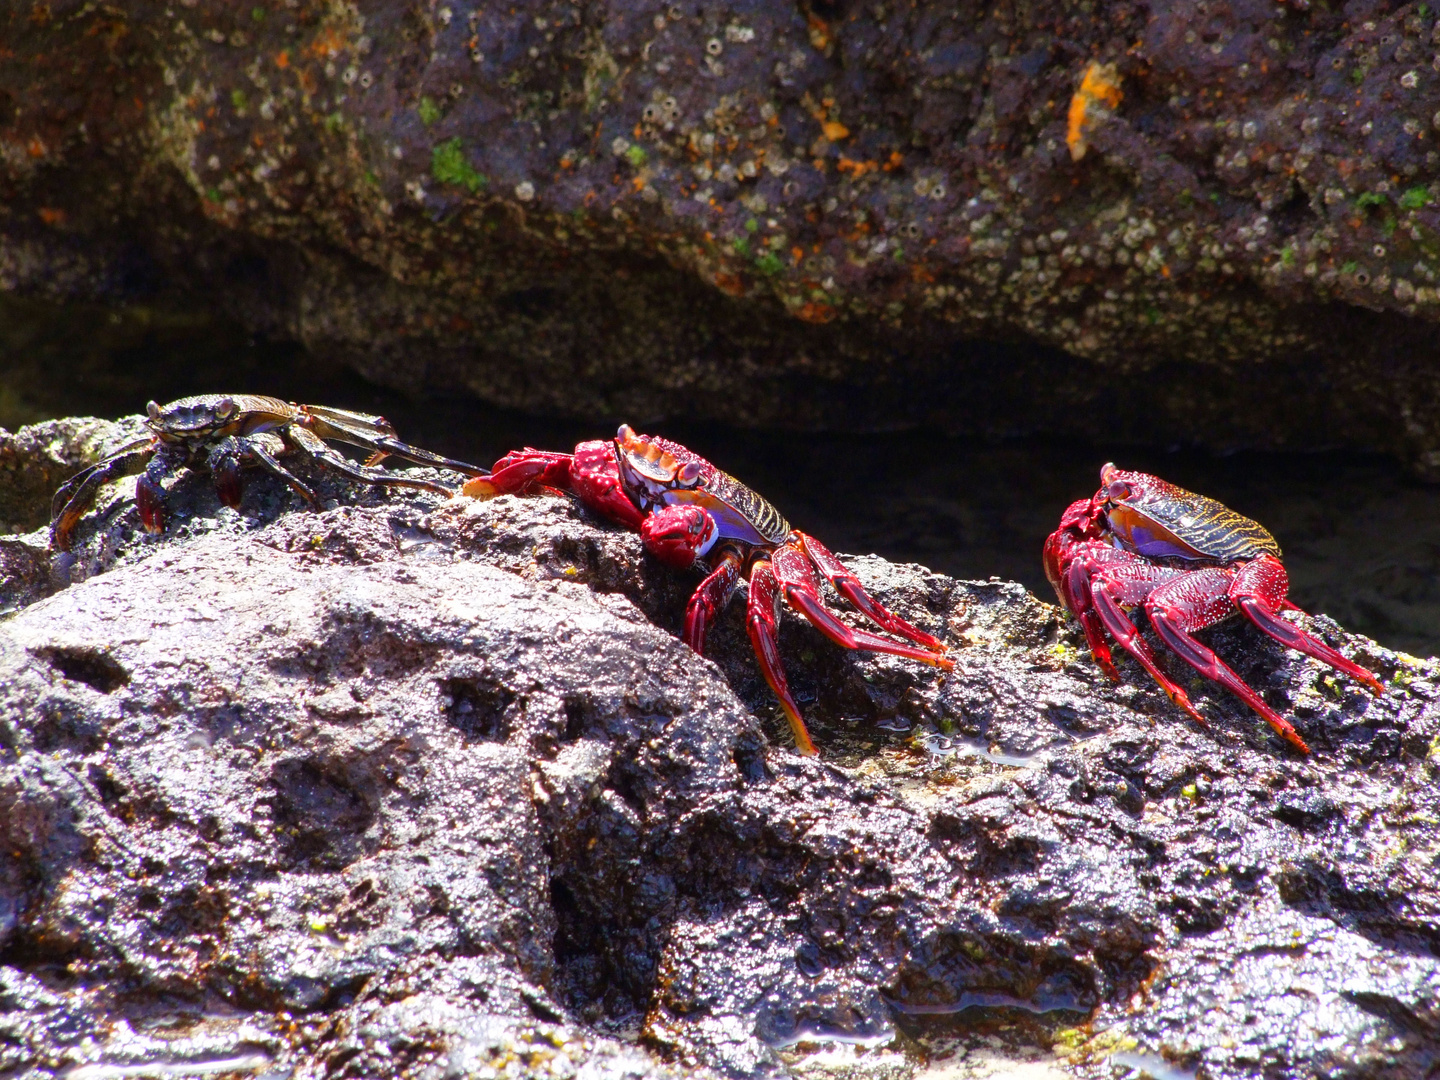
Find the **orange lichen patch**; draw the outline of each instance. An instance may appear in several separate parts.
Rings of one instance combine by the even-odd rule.
[[[805,256],[804,248],[797,246],[791,248],[790,253],[795,264],[800,264],[803,260]]]
[[[275,56],[275,63],[277,67],[283,70],[289,67],[289,56],[288,51],[282,50]]]
[[[1108,115],[1121,102],[1120,79],[1115,63],[1102,64],[1092,63],[1086,69],[1079,88],[1073,97],[1069,109],[1066,141],[1073,161],[1080,161],[1088,149],[1085,133],[1086,128]]]
[[[885,172],[893,171],[902,167],[904,158],[902,154],[898,151],[892,151],[887,162],[881,167]]]
[[[837,171],[844,173],[853,173],[856,179],[862,177],[868,173],[877,170],[881,167],[879,162],[871,161],[857,161],[841,156],[836,165]]]
[[[61,224],[65,220],[66,214],[65,210],[61,208],[43,207],[37,208],[37,213],[41,220],[47,225],[55,226]]]
[[[33,158],[39,158],[45,156],[47,152],[46,144],[37,136],[33,136],[26,145],[26,151],[29,156]]]
[[[715,285],[723,292],[733,297],[738,297],[744,294],[745,288],[744,281],[739,275],[722,272],[717,272],[715,276]]]
[[[835,121],[827,121],[822,124],[822,131],[826,138],[832,142],[836,142],[849,137],[850,133],[848,128],[844,125]]]
[[[819,324],[827,323],[835,317],[836,311],[830,304],[814,301],[808,301],[796,311],[797,317],[803,321]]]
[[[339,54],[345,43],[344,39],[338,28],[331,26],[322,29],[311,43],[308,50],[317,57],[332,58]]]
[[[827,22],[812,12],[807,12],[807,19],[808,29],[811,45],[823,53],[830,47],[832,38],[830,28]]]

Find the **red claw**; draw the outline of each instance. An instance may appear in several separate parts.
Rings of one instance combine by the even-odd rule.
[[[143,528],[149,533],[156,534],[164,532],[166,516],[164,490],[146,474],[138,478],[136,486],[136,505]]]

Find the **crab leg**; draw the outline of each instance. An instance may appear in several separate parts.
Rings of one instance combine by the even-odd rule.
[[[741,568],[741,556],[731,548],[725,548],[718,556],[719,564],[701,583],[692,596],[687,606],[684,635],[685,642],[698,654],[703,654],[708,626],[729,601],[739,581]]]
[[[75,526],[93,502],[98,488],[114,478],[139,472],[153,452],[151,439],[147,437],[127,445],[115,454],[81,471],[59,488],[52,500],[52,516],[51,535],[53,546],[62,551],[68,551]]]
[[[842,647],[854,650],[884,653],[909,658],[946,670],[953,670],[953,661],[942,654],[877,635],[866,630],[850,627],[825,607],[808,556],[793,542],[787,542],[772,553],[770,566],[788,606],[802,615],[823,634]]]
[[[400,441],[392,425],[382,417],[326,407],[306,405],[299,408],[301,416],[297,423],[322,438],[346,442],[373,451],[365,465],[372,467],[391,454],[416,463],[442,468],[472,476],[485,476],[489,470],[433,453]]]
[[[508,454],[495,463],[490,475],[471,478],[461,489],[461,494],[481,498],[504,494],[524,494],[540,487],[552,487],[574,494],[588,507],[613,522],[637,532],[646,517],[625,492],[612,444],[606,441],[589,441],[577,445],[574,454],[564,454],[528,448]]]
[[[1303,753],[1310,750],[1291,723],[1272,709],[1212,651],[1189,635],[1193,632],[1218,623],[1233,614],[1234,606],[1228,595],[1235,574],[1221,569],[1206,569],[1185,574],[1157,588],[1145,601],[1145,608],[1157,633],[1168,647],[1204,676],[1219,683],[1240,698],[1264,719],[1279,734]]]
[[[1245,616],[1267,635],[1284,645],[1320,661],[1360,681],[1377,695],[1383,694],[1384,686],[1372,673],[1349,660],[1329,646],[1279,617],[1275,609],[1301,610],[1287,601],[1288,577],[1280,561],[1270,556],[1264,556],[1242,567],[1236,574],[1228,595]]]
[[[406,487],[430,491],[445,495],[454,495],[453,489],[432,481],[398,475],[379,468],[355,464],[327,444],[313,431],[297,425],[288,429],[288,434],[301,449],[322,462],[328,467],[353,479],[372,484]],[[287,478],[287,483],[298,492],[303,486],[295,479],[262,451],[257,451],[257,455],[266,468]]]
[[[226,438],[210,453],[209,462],[217,493],[224,504],[238,510],[241,499],[240,468],[246,466],[262,468],[281,478],[314,509],[319,509],[319,499],[311,488],[296,477],[277,460],[265,443],[268,439],[276,451],[283,449],[284,443],[273,435],[258,434],[250,436]],[[301,429],[294,429],[307,436],[314,437]]]
[[[812,563],[829,582],[875,624],[886,630],[935,652],[945,652],[948,648],[945,644],[890,612],[867,594],[857,577],[851,572],[818,540],[796,529],[793,534]]]
[[[1175,578],[1177,571],[1128,560],[1101,567],[1089,582],[1091,596],[1100,619],[1104,626],[1126,652],[1136,659],[1172,701],[1203,727],[1208,728],[1209,724],[1190,702],[1187,694],[1164,673],[1154,652],[1125,612],[1123,607],[1141,604],[1160,582]]]
[[[1080,622],[1093,658],[1104,673],[1113,681],[1120,682],[1121,677],[1113,662],[1111,651],[1105,636],[1104,625],[1095,606],[1091,586],[1091,575],[1093,564],[1088,557],[1082,555],[1076,558],[1060,579],[1061,600]]]
[[[806,756],[818,756],[818,750],[808,733],[797,704],[790,693],[779,655],[776,620],[780,589],[770,562],[762,559],[753,564],[750,577],[747,617],[747,627],[762,674],[780,702],[790,724],[798,753]]]

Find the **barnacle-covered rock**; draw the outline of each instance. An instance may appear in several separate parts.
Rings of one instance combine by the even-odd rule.
[[[925,422],[991,434],[1042,430],[1232,446],[1356,445],[1398,453],[1424,474],[1440,476],[1440,385],[1431,359],[1440,309],[1440,83],[1436,11],[1421,4],[1156,4],[1135,0],[1014,7],[936,3],[563,4],[305,0],[161,5],[12,4],[0,13],[0,34],[11,51],[0,75],[0,217],[0,289],[194,311],[195,296],[254,331],[294,337],[390,386],[464,388],[496,403],[579,416],[722,416],[758,424],[863,428]],[[1040,346],[1001,353],[972,344],[978,337]]]
[[[1342,1075],[1428,1077],[1437,1058],[1440,663],[1392,653],[1319,617],[1311,628],[1386,678],[1380,699],[1240,626],[1216,631],[1215,647],[1299,727],[1315,754],[1299,758],[1240,704],[1198,681],[1190,689],[1213,730],[1191,726],[1140,672],[1107,683],[1055,609],[1005,581],[963,582],[870,556],[848,562],[885,606],[954,643],[955,673],[839,650],[797,618],[782,624],[783,659],[825,758],[798,758],[753,659],[738,604],[718,622],[702,660],[676,636],[692,581],[645,558],[638,536],[600,526],[563,498],[469,500],[357,490],[316,514],[271,476],[250,482],[240,513],[218,507],[206,478],[180,476],[171,492],[174,527],[148,538],[123,498],[91,510],[59,565],[76,582],[0,621],[0,1073],[36,1079],[78,1065],[264,1074],[304,1077],[777,1075],[787,1069],[894,1078],[943,1062],[958,1075],[1096,1076],[1122,1065],[1216,1077]]]

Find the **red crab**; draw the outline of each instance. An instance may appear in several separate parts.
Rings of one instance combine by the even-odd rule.
[[[948,670],[954,667],[944,644],[885,609],[865,592],[857,578],[818,540],[792,528],[774,506],[751,489],[686,448],[663,438],[639,435],[623,424],[614,439],[579,443],[571,455],[524,448],[499,459],[489,476],[473,478],[462,487],[463,494],[480,497],[555,488],[575,494],[585,505],[618,524],[641,533],[646,550],[667,565],[683,569],[697,565],[709,571],[687,604],[684,641],[702,654],[707,628],[731,597],[742,575],[749,581],[747,628],[762,671],[789,719],[800,754],[818,754],[787,685],[778,650],[777,617],[780,598],[841,647],[907,657]],[[823,604],[815,570],[876,625],[913,645],[847,625]]]
[[[1108,463],[1101,470],[1101,488],[1092,498],[1075,502],[1063,513],[1059,528],[1048,537],[1044,549],[1045,570],[1063,605],[1080,621],[1095,661],[1108,676],[1119,681],[1106,638],[1106,631],[1143,666],[1174,702],[1204,726],[1205,722],[1181,688],[1163,673],[1152,650],[1124,610],[1142,606],[1159,638],[1194,669],[1237,695],[1298,750],[1310,751],[1291,723],[1272,709],[1213,652],[1190,635],[1240,613],[1267,635],[1356,679],[1379,695],[1385,689],[1374,675],[1279,616],[1278,612],[1301,610],[1287,600],[1288,579],[1276,541],[1262,526],[1216,502],[1144,473],[1123,471]]]

